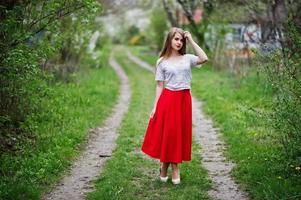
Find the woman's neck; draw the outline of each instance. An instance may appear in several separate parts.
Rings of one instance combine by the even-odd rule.
[[[171,55],[170,53],[170,57],[177,57],[181,55],[177,50],[172,50]]]

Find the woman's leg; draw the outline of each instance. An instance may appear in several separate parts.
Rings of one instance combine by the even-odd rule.
[[[167,171],[170,163],[162,162],[161,167],[161,172],[160,176],[162,177],[166,177],[167,175]]]
[[[180,178],[180,173],[179,175],[180,171],[179,168],[178,163],[172,163],[172,179],[176,179]]]

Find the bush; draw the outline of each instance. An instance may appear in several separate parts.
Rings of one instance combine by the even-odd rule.
[[[275,95],[273,103],[273,112],[270,116],[273,122],[273,126],[278,133],[286,155],[288,160],[287,167],[296,166],[301,167],[301,89],[301,76],[300,59],[301,39],[301,35],[297,28],[292,20],[289,20],[287,24],[285,34],[287,39],[282,49],[275,50],[266,57],[261,58],[262,66],[261,64],[261,69],[266,75],[273,89]]]
[[[146,38],[149,44],[148,45],[152,47],[158,52],[160,51],[163,45],[166,33],[168,28],[167,21],[165,13],[162,9],[156,8],[158,9],[153,10],[151,14],[151,22],[149,30],[147,31]]]
[[[0,112],[0,151],[14,150],[18,142],[22,142],[25,138],[34,137],[31,133],[31,127],[25,127],[22,123],[31,115],[39,112],[41,98],[47,96],[49,88],[47,84],[54,82],[54,76],[59,80],[60,75],[71,74],[77,69],[71,63],[66,64],[67,60],[73,60],[79,59],[82,54],[86,49],[87,41],[89,37],[90,25],[94,18],[99,4],[94,0],[66,1],[53,0],[49,1],[39,1],[12,1],[2,2],[0,8],[0,46],[1,50],[0,55]],[[48,70],[53,73],[47,73]]]

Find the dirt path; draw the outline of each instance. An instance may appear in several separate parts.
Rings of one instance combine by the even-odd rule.
[[[115,142],[118,136],[117,134],[117,130],[121,122],[124,115],[128,109],[131,96],[131,91],[128,78],[123,70],[114,59],[110,58],[109,62],[112,67],[120,79],[120,92],[118,102],[115,106],[111,115],[107,119],[102,127],[98,127],[90,130],[88,142],[86,148],[78,159],[71,168],[70,172],[54,189],[51,193],[45,195],[42,199],[49,200],[81,200],[85,198],[85,193],[93,191],[93,185],[91,185],[91,181],[97,177],[102,170],[105,162],[110,156],[116,145]]]
[[[209,191],[209,196],[210,196],[216,199],[227,200],[247,200],[248,198],[246,193],[239,189],[239,187],[234,181],[230,174],[235,164],[230,161],[226,161],[225,157],[223,155],[223,151],[225,150],[225,146],[223,142],[220,137],[219,129],[213,127],[213,122],[204,115],[201,108],[202,103],[195,98],[193,98],[193,120],[195,137],[197,142],[201,145],[202,149],[202,163],[204,167],[208,170],[210,177],[213,181],[214,185],[213,189]]]
[[[133,55],[128,51],[127,50],[127,55],[131,61],[132,60],[135,63],[139,65],[141,67],[153,73],[155,73],[155,68],[151,66],[147,63],[143,61],[137,57]]]
[[[213,189],[208,192],[208,195],[214,199],[227,200],[247,200],[248,198],[247,194],[241,190],[237,184],[234,181],[230,174],[234,166],[235,166],[233,162],[227,161],[223,155],[223,151],[225,150],[225,146],[221,139],[217,128],[214,128],[211,119],[208,119],[203,113],[201,107],[202,103],[196,99],[197,98],[192,97],[193,121],[193,131],[197,142],[201,145],[202,149],[202,163],[204,167],[208,170],[210,178],[213,182]],[[154,72],[154,67],[150,66],[149,64],[134,56],[127,51],[129,59],[144,68],[151,72]]]

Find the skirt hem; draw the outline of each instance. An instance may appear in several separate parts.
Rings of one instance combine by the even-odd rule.
[[[182,159],[182,161],[178,160],[174,161],[175,160],[164,160],[157,156],[147,153],[141,149],[141,152],[150,157],[154,159],[160,160],[160,162],[162,162],[169,163],[167,162],[172,163],[179,163],[188,162],[192,160],[190,159]]]

